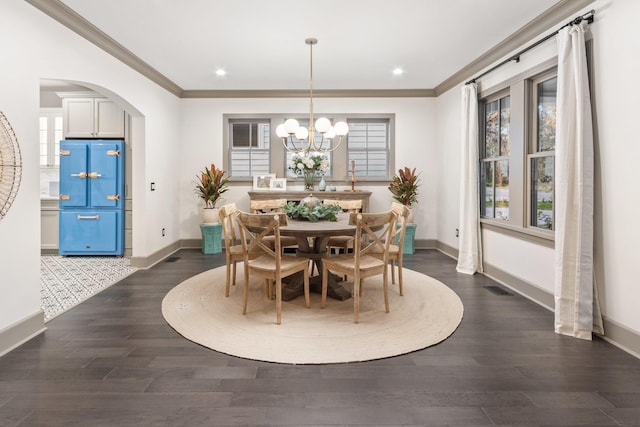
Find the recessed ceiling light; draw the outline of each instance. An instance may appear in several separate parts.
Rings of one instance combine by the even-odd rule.
[[[223,69],[217,69],[216,71],[216,75],[221,77],[226,75],[226,71]]]
[[[403,70],[402,68],[398,67],[394,69],[393,72],[394,75],[402,75],[404,71]]]

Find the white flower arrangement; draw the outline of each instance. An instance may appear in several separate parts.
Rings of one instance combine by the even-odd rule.
[[[317,152],[312,153],[302,154],[297,153],[293,154],[290,166],[288,168],[297,176],[303,176],[312,173],[319,172],[323,174],[329,171],[329,161],[326,156]]]

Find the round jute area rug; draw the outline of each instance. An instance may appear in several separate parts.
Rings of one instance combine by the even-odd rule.
[[[399,295],[397,285],[389,286],[390,313],[385,313],[381,276],[365,279],[358,324],[353,323],[353,299],[342,301],[328,299],[326,308],[320,310],[320,295],[311,293],[311,308],[305,308],[303,296],[289,302],[283,302],[281,326],[276,324],[275,301],[267,298],[264,289],[264,282],[260,279],[251,279],[247,314],[242,316],[242,300],[243,266],[238,264],[237,285],[232,287],[229,298],[224,296],[225,267],[216,268],[189,278],[171,290],[163,299],[162,312],[167,322],[179,333],[189,340],[223,353],[248,359],[291,364],[318,364],[356,362],[383,358],[402,354],[425,348],[443,341],[454,332],[462,320],[463,304],[457,295],[444,284],[429,276],[404,268],[403,296]],[[347,281],[344,286],[352,289],[352,284]]]

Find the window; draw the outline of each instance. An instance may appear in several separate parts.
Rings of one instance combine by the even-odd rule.
[[[61,109],[52,108],[50,109],[42,109],[40,113],[39,122],[39,137],[40,167],[59,167],[59,152],[60,142],[63,138],[63,122]]]
[[[481,195],[481,216],[488,218],[494,218],[502,220],[509,220],[509,166],[510,144],[510,119],[511,115],[510,102],[510,96],[506,95],[496,99],[485,101],[483,111],[483,138],[481,142],[481,165],[480,169]]]
[[[482,224],[500,228],[506,233],[517,232],[544,244],[554,239],[554,184],[557,82],[557,71],[554,62],[548,61],[521,75],[499,85],[479,96],[479,149],[480,211]]]
[[[262,175],[270,173],[270,120],[249,120],[233,120],[229,122],[230,147],[229,154],[230,168],[226,168],[230,171],[230,176],[239,177],[251,177],[254,175]]]
[[[274,173],[278,177],[285,177],[302,183],[302,178],[294,178],[288,168],[293,154],[287,150],[275,132],[276,127],[292,116],[291,114],[224,114],[223,119],[225,124],[224,143],[224,167],[233,181],[248,182],[253,176]],[[345,121],[349,126],[349,132],[335,151],[326,152],[330,165],[330,171],[324,176],[338,185],[342,182],[351,182],[351,160],[355,161],[358,180],[387,185],[394,171],[394,114],[321,114],[334,122]],[[302,126],[308,126],[309,119],[303,114],[293,115]],[[320,142],[322,136],[316,132],[316,142]],[[332,147],[338,141],[336,137],[332,142]]]
[[[389,120],[383,119],[352,119],[348,121],[349,131],[347,135],[348,155],[348,165],[355,161],[356,177],[376,177],[386,179],[389,174]]]
[[[554,176],[556,116],[556,101],[557,77],[545,76],[532,81],[533,96],[531,97],[534,103],[532,111],[535,111],[532,128],[534,133],[531,139],[528,160],[530,175],[530,206],[529,225],[538,228],[553,230],[554,198]]]

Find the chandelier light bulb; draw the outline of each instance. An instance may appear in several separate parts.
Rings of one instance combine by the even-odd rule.
[[[339,122],[334,125],[334,130],[336,135],[341,136],[343,136],[347,134],[349,130],[347,123],[343,122]]]
[[[288,135],[288,133],[285,127],[284,123],[277,126],[276,131],[277,136],[281,138],[286,138]]]
[[[299,124],[297,120],[295,119],[289,119],[284,122],[284,127],[285,129],[288,134],[294,134],[297,130],[299,128]]]
[[[327,139],[331,139],[335,137],[336,136],[335,129],[336,128],[332,127],[324,134],[324,137]]]
[[[299,127],[295,132],[295,136],[300,140],[304,140],[308,137],[309,133],[306,127]]]
[[[315,123],[315,130],[323,134],[327,132],[331,127],[331,123],[329,119],[328,119],[324,117],[318,119]]]

